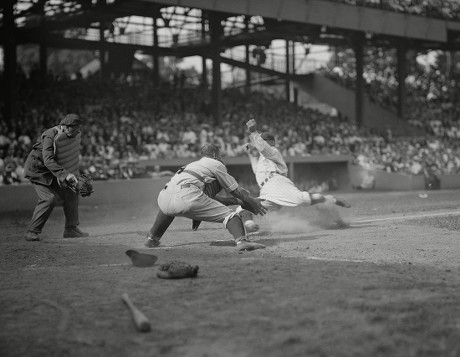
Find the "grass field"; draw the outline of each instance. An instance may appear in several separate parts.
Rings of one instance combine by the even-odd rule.
[[[349,209],[321,206],[282,211],[258,219],[262,230],[253,239],[266,245],[266,249],[238,254],[233,247],[210,246],[213,240],[230,238],[229,233],[219,224],[203,223],[198,231],[192,232],[190,219],[176,219],[164,237],[162,247],[144,251],[142,243],[156,213],[156,205],[81,207],[81,228],[91,233],[89,238],[62,239],[63,212],[58,206],[45,227],[43,242],[26,242],[21,238],[32,212],[16,212],[1,215],[0,272],[2,287],[0,294],[0,356],[256,356],[344,356],[459,357],[460,350],[460,191],[428,191],[426,198],[418,192],[366,192],[342,194],[354,206]],[[156,277],[157,266],[172,260],[181,260],[200,267],[196,279],[164,280]],[[125,291],[150,320],[153,329],[147,333],[137,332],[121,296]],[[157,255],[158,261],[154,267],[134,268],[125,253],[128,248]],[[339,230],[330,223],[340,215],[349,226]]]

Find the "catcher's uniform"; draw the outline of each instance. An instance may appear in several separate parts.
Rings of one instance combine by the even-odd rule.
[[[268,209],[278,209],[282,206],[288,206],[311,205],[311,198],[309,193],[298,189],[294,184],[287,176],[288,169],[285,161],[278,149],[268,144],[257,131],[250,133],[250,140],[252,145],[259,151],[260,155],[258,159],[254,157],[250,156],[252,168],[255,174],[256,180],[260,189],[260,193],[259,198],[264,199],[262,205]]]
[[[168,216],[181,216],[200,221],[205,221],[225,223],[236,214],[228,207],[209,197],[203,190],[212,190],[219,191],[223,189],[228,193],[238,188],[238,184],[234,178],[229,174],[224,164],[218,160],[208,157],[204,157],[199,160],[189,164],[184,168],[180,169],[171,179],[160,193],[158,197],[158,204],[161,211]],[[215,192],[209,196],[213,197],[218,192]]]

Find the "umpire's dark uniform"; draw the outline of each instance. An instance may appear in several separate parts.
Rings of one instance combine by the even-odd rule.
[[[58,197],[62,199],[66,222],[65,223],[64,238],[89,236],[77,227],[79,223],[78,208],[79,196],[65,185],[66,180],[75,178],[79,173],[79,162],[81,138],[80,128],[81,122],[79,117],[75,114],[68,114],[60,123],[60,125],[46,130],[33,147],[25,163],[24,168],[25,177],[30,180],[38,196],[38,201],[28,228],[24,238],[29,241],[40,241],[39,235],[55,206]]]

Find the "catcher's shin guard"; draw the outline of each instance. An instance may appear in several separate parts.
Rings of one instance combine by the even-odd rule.
[[[233,217],[229,219],[226,225],[227,230],[231,233],[234,239],[236,239],[243,236],[246,236],[246,234],[244,226],[241,217],[238,215],[234,215]]]
[[[174,217],[166,215],[160,210],[159,210],[154,223],[149,232],[145,246],[150,247],[158,246],[160,244],[160,240],[174,219]]]
[[[236,251],[250,251],[258,249],[262,249],[266,246],[258,243],[250,242],[246,236],[246,232],[241,218],[238,214],[229,219],[226,226],[229,231],[233,236],[235,240],[236,246]]]

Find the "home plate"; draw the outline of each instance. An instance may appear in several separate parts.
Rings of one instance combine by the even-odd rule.
[[[236,244],[234,240],[232,239],[228,240],[216,240],[211,242],[210,245],[213,246],[236,246]]]

